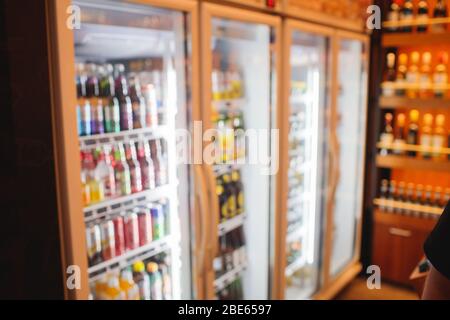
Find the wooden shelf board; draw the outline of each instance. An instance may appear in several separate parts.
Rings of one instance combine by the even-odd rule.
[[[450,108],[450,99],[446,98],[436,98],[416,99],[412,99],[404,97],[393,96],[391,97],[381,96],[379,100],[379,104],[382,109],[408,108],[414,108],[418,109],[423,108]]]
[[[421,46],[450,44],[450,33],[447,32],[443,33],[387,33],[383,35],[382,43],[383,47]]]
[[[432,171],[439,171],[450,172],[450,162],[448,161],[428,160],[424,159],[410,158],[403,156],[397,156],[393,155],[383,156],[378,155],[376,158],[376,162],[377,166],[382,168],[401,169],[425,170]]]

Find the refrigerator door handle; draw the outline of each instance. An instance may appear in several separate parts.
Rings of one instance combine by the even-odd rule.
[[[210,210],[212,218],[210,222],[209,229],[210,227],[210,232],[208,232],[210,239],[208,239],[208,249],[210,250],[211,258],[213,258],[217,255],[218,251],[218,227],[219,221],[218,216],[220,211],[219,206],[219,201],[216,192],[216,180],[215,175],[211,166],[205,166],[206,170],[206,174],[208,186],[208,190],[210,201]]]
[[[195,181],[197,185],[195,189],[195,195],[198,205],[198,210],[195,211],[198,216],[199,233],[199,238],[198,242],[199,246],[195,248],[195,255],[197,258],[198,263],[197,272],[199,276],[203,276],[205,268],[206,249],[208,238],[206,233],[208,224],[207,217],[207,209],[209,206],[208,201],[205,197],[205,181],[200,166],[196,165],[194,167],[195,177]]]

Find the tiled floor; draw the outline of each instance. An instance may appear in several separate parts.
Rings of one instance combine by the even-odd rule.
[[[356,278],[335,298],[338,300],[418,300],[418,295],[411,289],[383,282],[381,286],[381,289],[377,290],[376,289],[372,290],[368,289],[366,283],[366,279],[360,278]]]

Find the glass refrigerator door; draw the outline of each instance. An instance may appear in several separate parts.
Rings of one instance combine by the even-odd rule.
[[[190,24],[188,15],[180,11],[174,11],[115,1],[75,1],[81,11],[81,28],[74,30],[75,47],[78,127],[81,159],[72,159],[81,162],[81,173],[89,266],[88,272],[92,299],[171,299],[190,298],[190,271],[188,226],[190,191],[188,166],[177,165],[175,128],[188,128],[187,106],[189,102],[187,85],[189,56],[187,51],[188,35],[185,28]]]
[[[320,265],[319,252],[321,240],[321,209],[323,181],[324,152],[321,147],[324,134],[324,118],[326,113],[328,50],[329,40],[326,36],[294,30],[291,32],[290,65],[290,94],[289,103],[290,107],[289,120],[290,125],[288,153],[289,157],[288,176],[287,222],[286,239],[286,265],[285,274],[286,280],[285,299],[302,299],[309,298],[318,289]]]
[[[367,66],[366,53],[368,49],[362,40],[341,38],[339,42],[338,58],[338,81],[339,87],[337,105],[337,131],[336,136],[338,140],[337,162],[338,178],[335,190],[333,215],[334,215],[332,239],[332,252],[330,268],[330,275],[336,276],[354,259],[358,249],[358,225],[361,219],[364,166],[366,121],[367,75]]]
[[[218,251],[213,263],[215,273],[214,289],[217,299],[267,299],[269,290],[269,223],[272,201],[271,197],[270,152],[270,129],[272,124],[273,77],[273,28],[264,24],[240,22],[224,18],[212,17],[211,22],[211,36],[210,45],[212,54],[211,95],[210,109],[212,128],[217,129],[215,162],[213,166],[219,207],[218,218]],[[235,16],[245,16],[238,11]]]

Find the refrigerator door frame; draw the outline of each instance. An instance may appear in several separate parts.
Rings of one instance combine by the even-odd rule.
[[[72,4],[72,0],[47,0],[47,26],[49,42],[49,53],[53,118],[53,123],[57,188],[58,210],[60,230],[62,265],[65,276],[61,281],[67,282],[72,273],[67,272],[69,266],[78,266],[80,271],[80,289],[70,290],[64,284],[65,292],[64,298],[74,300],[87,300],[89,296],[89,288],[87,255],[85,233],[85,229],[80,182],[81,167],[79,161],[72,161],[79,158],[79,150],[77,128],[76,104],[75,71],[74,33],[65,25],[69,15],[67,8]],[[196,1],[190,0],[126,0],[131,4],[140,4],[185,12],[191,17],[191,21],[189,33],[191,37],[191,59],[192,65],[191,80],[192,91],[191,102],[192,106],[191,115],[192,121],[200,120],[199,93],[199,46],[198,5]]]
[[[313,297],[316,299],[331,299],[361,272],[362,266],[360,261],[361,251],[363,196],[363,190],[360,190],[359,199],[360,202],[357,214],[357,218],[354,249],[354,254],[350,262],[344,267],[340,273],[333,277],[330,273],[330,269],[332,250],[334,211],[334,197],[338,181],[333,178],[339,173],[332,160],[329,170],[329,174],[332,178],[330,188],[329,196],[326,201],[326,227],[324,248],[323,288]],[[338,120],[338,97],[340,88],[339,81],[339,45],[341,41],[346,39],[360,41],[365,47],[363,64],[364,62],[368,73],[370,42],[369,36],[363,34],[347,31],[337,30],[334,35],[332,59],[332,98],[330,120],[330,133],[331,147],[335,147],[339,142],[339,138],[336,133],[336,128]],[[366,135],[367,125],[365,125],[363,134],[364,138],[362,148],[364,151],[362,157],[363,171],[360,177],[360,185],[364,186],[366,147]],[[368,97],[367,94],[361,102],[364,109],[365,107],[365,124],[367,123],[367,117]],[[334,149],[329,151],[330,160],[333,159],[333,151],[338,152]]]
[[[286,263],[286,246],[287,224],[287,195],[289,190],[288,183],[288,176],[289,159],[288,154],[289,150],[288,137],[289,133],[290,99],[291,67],[290,63],[292,39],[291,38],[292,32],[299,31],[328,38],[330,45],[328,56],[330,61],[332,44],[335,40],[334,39],[335,32],[332,28],[312,23],[290,19],[286,19],[283,23],[283,52],[282,101],[284,107],[280,109],[281,127],[280,140],[281,149],[280,162],[280,174],[279,183],[280,187],[277,193],[280,213],[277,218],[276,223],[276,229],[278,233],[276,237],[275,270],[276,277],[273,286],[272,294],[275,299],[285,299],[286,281],[285,275]],[[327,89],[328,107],[331,108],[331,83],[332,77],[331,68],[327,73]],[[319,282],[322,277],[321,271],[319,274]],[[326,219],[322,219],[323,226]]]
[[[273,129],[279,129],[282,124],[280,115],[279,117],[281,102],[281,88],[280,84],[281,76],[281,41],[281,26],[282,22],[280,17],[244,9],[232,7],[225,5],[210,3],[202,1],[200,4],[200,24],[202,28],[201,45],[201,59],[202,63],[201,74],[202,89],[201,106],[202,110],[203,131],[212,128],[211,117],[212,87],[211,79],[212,69],[212,59],[210,47],[210,43],[212,36],[212,32],[211,23],[213,18],[221,18],[250,23],[263,24],[270,26],[274,29],[276,38],[274,51],[276,56],[275,63],[276,81],[277,85],[276,90],[276,102],[272,110],[276,115]],[[219,223],[218,215],[212,214],[213,218],[208,220],[209,229],[205,262],[206,289],[205,293],[206,299],[212,299],[215,297],[213,261],[218,249],[218,227]],[[217,197],[215,193],[215,181],[212,166],[203,163],[202,167],[207,179],[207,186],[210,204],[210,212],[217,212],[219,206]],[[277,193],[279,189],[278,182],[280,174],[280,170],[272,180],[276,182],[276,186],[272,186]],[[275,217],[279,215],[279,205],[275,198],[274,211]],[[266,279],[270,284],[270,279]]]

